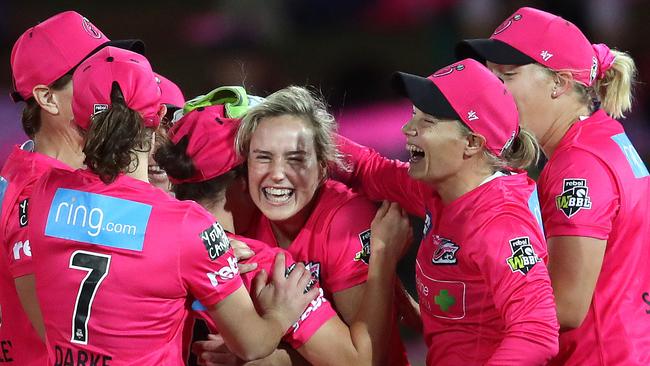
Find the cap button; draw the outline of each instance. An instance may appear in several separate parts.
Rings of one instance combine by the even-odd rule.
[[[110,56],[106,58],[107,63],[108,62],[112,62],[114,61],[114,57]]]

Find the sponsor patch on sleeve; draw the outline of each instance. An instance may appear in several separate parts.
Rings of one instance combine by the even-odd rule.
[[[525,275],[541,260],[534,251],[534,249],[530,243],[529,237],[520,237],[509,240],[509,244],[513,255],[505,260],[513,273],[518,272]]]
[[[582,209],[591,209],[591,201],[588,195],[588,187],[586,179],[578,178],[563,179],[563,191],[561,195],[556,196],[556,206],[561,211],[569,218],[570,218]]]
[[[221,225],[217,221],[208,228],[202,232],[201,231],[200,237],[202,240],[205,247],[208,252],[210,260],[214,261],[214,260],[218,258],[227,252],[230,247],[229,241]]]
[[[19,208],[18,213],[19,217],[18,218],[20,227],[24,227],[27,226],[28,222],[28,200],[27,198],[25,199],[19,203]]]
[[[357,252],[354,259],[356,261],[361,261],[366,264],[369,264],[370,252],[370,244],[371,230],[369,229],[362,232],[358,235],[362,247],[361,251]]]

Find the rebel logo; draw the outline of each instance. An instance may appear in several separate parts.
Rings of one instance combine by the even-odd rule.
[[[560,210],[569,218],[576,214],[582,209],[591,209],[591,201],[588,195],[587,179],[578,179],[572,178],[570,179],[564,179],[563,184],[563,190],[562,194],[556,197],[556,207]]]
[[[538,257],[530,243],[529,237],[518,237],[520,238],[515,238],[509,241],[510,247],[512,252],[512,256],[506,259],[506,262],[509,266],[512,272],[519,272],[524,275],[525,275],[538,263],[542,260]]]

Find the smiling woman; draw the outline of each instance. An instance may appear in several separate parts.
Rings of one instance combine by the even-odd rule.
[[[325,104],[304,88],[291,86],[272,94],[262,103],[250,109],[242,120],[236,140],[238,153],[247,159],[249,190],[252,200],[263,214],[245,235],[286,249],[298,260],[309,264],[313,275],[318,278],[327,296],[333,299],[336,308],[346,323],[351,324],[357,313],[366,289],[370,248],[370,227],[377,207],[366,198],[354,193],[344,185],[327,178],[328,166],[340,164],[333,138],[335,123],[333,116],[326,111]],[[396,327],[394,323],[390,351],[390,365],[409,364]]]

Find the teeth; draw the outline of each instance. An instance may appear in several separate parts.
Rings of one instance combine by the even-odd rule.
[[[407,144],[406,148],[409,152],[414,153],[424,153],[424,151],[420,148],[414,145],[408,144]]]
[[[293,191],[290,189],[286,189],[274,188],[270,187],[268,188],[264,188],[265,193],[268,194],[276,196],[281,196],[288,195]]]

